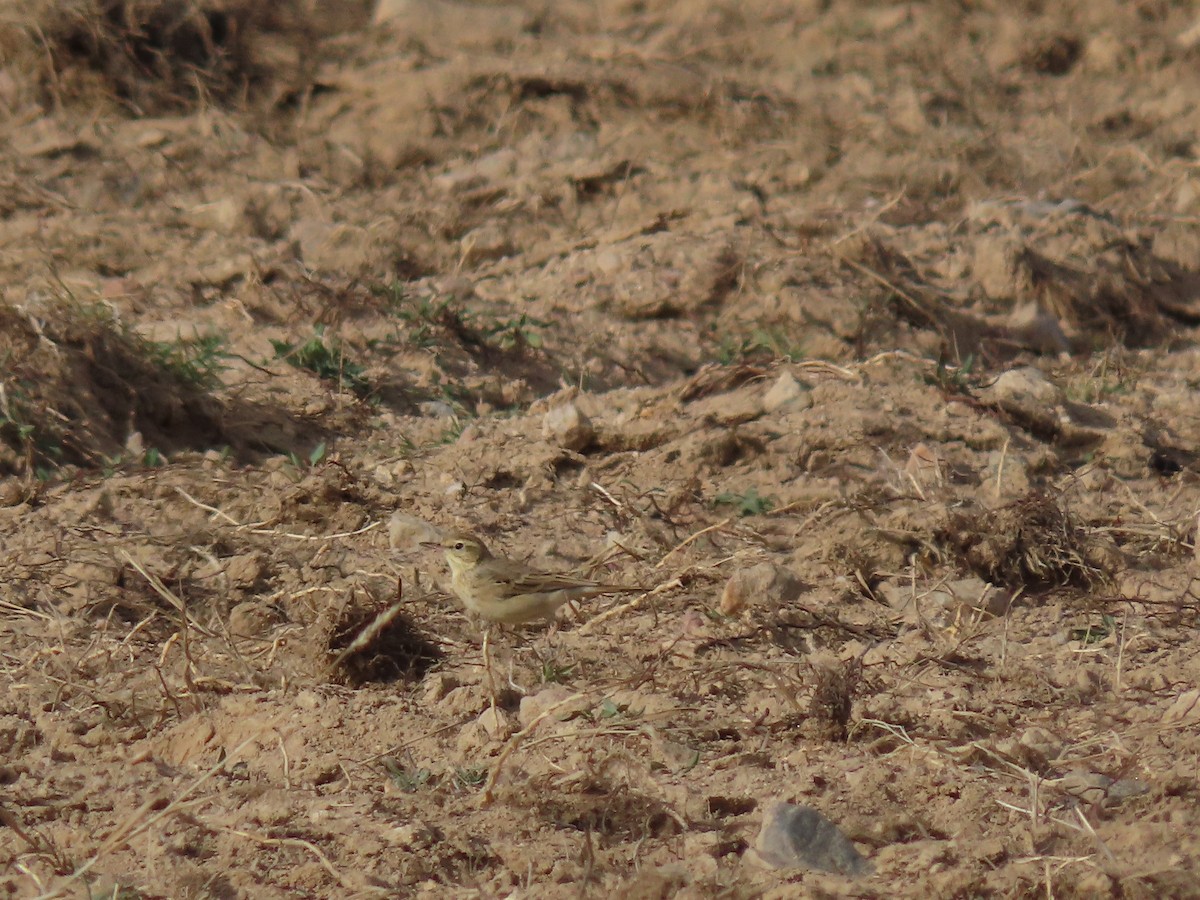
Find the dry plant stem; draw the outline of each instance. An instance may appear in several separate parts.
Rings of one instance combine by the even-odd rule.
[[[38,896],[35,900],[50,900],[66,896],[66,889],[81,879],[100,861],[103,856],[147,830],[170,815],[180,812],[188,798],[204,784],[229,765],[244,748],[260,736],[261,732],[243,740],[219,762],[194,780],[157,813],[139,822],[139,818],[150,811],[160,798],[154,797],[146,801],[125,820],[94,852],[90,858],[62,881],[46,892]]]
[[[150,585],[157,593],[179,612],[184,621],[185,639],[187,626],[190,625],[206,637],[213,638],[214,634],[202,626],[191,616],[182,600],[176,596],[166,588],[158,577],[150,573],[125,550],[121,548],[120,553],[124,560],[136,570]]]
[[[360,760],[348,763],[354,766],[363,766],[395,754],[444,733],[460,728],[470,720],[469,717],[448,724],[423,734],[404,743],[396,745],[378,753]]]
[[[234,519],[219,509],[204,503],[193,497],[181,488],[176,486],[174,490],[187,500],[199,508],[221,517],[237,529],[260,535],[267,535],[305,541],[324,541],[356,536],[369,532],[379,527],[383,524],[382,520],[376,521],[354,531],[338,533],[327,535],[307,535],[281,531],[261,527],[265,522],[246,524],[239,523]]]
[[[41,845],[38,841],[22,828],[19,819],[2,805],[0,805],[0,823],[11,830],[29,846],[33,850],[38,850]]]
[[[664,555],[656,565],[656,568],[662,568],[670,558],[690,544],[705,534],[719,530],[734,521],[734,517],[730,516],[717,523],[708,526],[694,533],[678,544]]]
[[[841,262],[872,279],[904,300],[921,315],[934,325],[939,323],[937,316],[920,301],[911,294],[879,273],[867,266],[855,260],[845,257],[840,257]]]
[[[847,240],[868,230],[905,198],[907,191],[902,189],[875,210],[872,215],[859,225],[853,228],[829,242],[825,249],[831,250]]]
[[[862,377],[850,369],[839,366],[826,360],[807,360],[792,364],[796,368],[805,371],[818,371],[833,374],[845,380],[856,384],[862,382]]]
[[[545,719],[559,710],[595,692],[594,690],[578,692],[548,707],[535,718],[524,728],[516,733],[509,739],[494,765],[484,786],[481,799],[481,806],[491,805],[494,798],[494,790],[504,766],[508,759],[517,748]]]
[[[364,890],[371,894],[386,895],[393,895],[392,889],[376,886],[367,886],[355,883],[339,871],[319,847],[309,841],[297,838],[275,838],[227,827],[207,825],[201,821],[197,821],[202,827],[215,832],[223,832],[250,840],[261,845],[270,846],[297,847],[311,853],[318,861],[338,882],[342,887],[351,890]]]
[[[579,628],[576,633],[580,635],[588,635],[595,626],[630,611],[638,609],[648,598],[676,587],[681,587],[682,583],[679,578],[675,578],[665,582],[627,602],[606,611],[590,619]]]
[[[1004,468],[1011,440],[1011,436],[1005,438],[997,468],[994,496],[998,501],[1001,497]]]

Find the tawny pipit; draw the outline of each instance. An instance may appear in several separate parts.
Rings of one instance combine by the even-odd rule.
[[[517,624],[552,618],[560,607],[569,602],[606,594],[644,591],[641,587],[604,584],[563,574],[539,572],[515,560],[494,556],[478,538],[464,532],[451,532],[441,542],[424,544],[443,549],[451,574],[451,588],[467,609],[491,621],[506,624]]]

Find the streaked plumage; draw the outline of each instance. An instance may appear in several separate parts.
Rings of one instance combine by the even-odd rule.
[[[489,620],[506,624],[516,624],[552,618],[560,607],[568,602],[606,594],[643,591],[640,587],[605,584],[564,574],[540,572],[514,560],[494,556],[479,538],[464,532],[451,532],[437,546],[442,548],[451,573],[451,589],[468,609]]]

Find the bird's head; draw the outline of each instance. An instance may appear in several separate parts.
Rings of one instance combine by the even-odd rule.
[[[458,571],[471,568],[482,560],[490,558],[491,554],[483,543],[476,537],[464,532],[452,532],[445,535],[440,542],[426,545],[439,547],[444,551],[446,559],[452,570]]]

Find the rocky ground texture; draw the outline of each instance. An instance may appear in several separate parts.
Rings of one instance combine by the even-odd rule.
[[[9,5],[0,33],[0,896],[212,898],[368,896],[707,897],[1200,897],[1200,714],[1196,519],[1200,506],[1200,21],[1191,3],[556,2],[421,0],[352,4],[78,0]],[[494,633],[491,678],[481,663],[481,629],[442,588],[444,563],[419,543],[448,528],[470,528],[510,557],[648,589],[564,611],[560,625]],[[760,826],[789,818],[780,800],[817,810],[854,865],[786,866]]]

